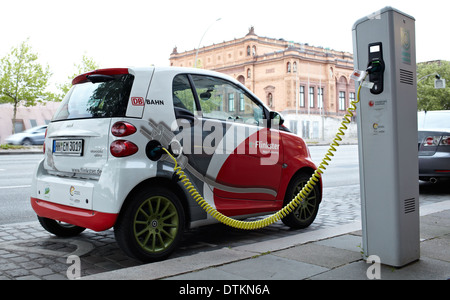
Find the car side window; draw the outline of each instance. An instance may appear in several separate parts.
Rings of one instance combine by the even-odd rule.
[[[263,107],[254,101],[241,89],[228,81],[209,76],[195,75],[191,75],[195,86],[195,90],[199,99],[203,117],[208,118],[212,118],[232,122],[239,122],[252,125],[263,125],[262,121],[265,117]]]
[[[175,110],[187,112],[191,112],[194,116],[198,114],[198,109],[196,104],[194,95],[191,88],[189,81],[188,76],[184,74],[176,76],[173,81],[172,89],[173,95],[173,103]]]

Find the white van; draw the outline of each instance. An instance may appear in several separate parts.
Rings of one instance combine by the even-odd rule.
[[[163,151],[163,147],[172,152],[200,194],[218,211],[230,217],[242,219],[250,216],[265,215],[279,210],[295,196],[316,168],[310,157],[307,146],[301,138],[289,132],[279,114],[270,110],[241,83],[223,74],[199,69],[153,67],[149,68],[122,68],[97,70],[75,77],[72,88],[62,102],[48,127],[44,144],[44,158],[37,167],[32,185],[31,204],[45,230],[59,236],[74,236],[87,228],[96,231],[103,231],[113,227],[118,244],[126,254],[146,262],[164,259],[174,251],[185,229],[217,222],[197,204],[174,173],[174,161]],[[299,208],[282,220],[292,228],[305,228],[314,221],[320,204],[322,189],[319,183]]]

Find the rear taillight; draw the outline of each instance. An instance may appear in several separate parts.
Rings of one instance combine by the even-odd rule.
[[[439,136],[428,136],[425,140],[423,144],[425,145],[423,146],[437,146],[439,143],[439,141],[441,137]]]
[[[441,140],[440,145],[448,145],[446,146],[450,145],[450,136],[443,136]]]
[[[119,137],[123,137],[128,136],[135,133],[137,130],[135,126],[129,123],[125,122],[117,122],[112,126],[111,131],[111,132],[114,136]]]
[[[111,154],[115,157],[124,157],[132,155],[138,152],[138,146],[131,142],[132,141],[121,140],[117,140],[112,142],[110,146],[110,150]]]
[[[436,146],[441,145],[446,146],[450,145],[450,136],[428,136],[425,140],[423,144],[425,146]]]

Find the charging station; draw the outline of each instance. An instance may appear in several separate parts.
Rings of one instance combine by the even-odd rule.
[[[398,267],[403,266],[420,258],[419,211],[417,108],[416,58],[415,45],[415,19],[391,7],[387,7],[356,22],[352,28],[355,70],[367,71],[366,84],[360,91],[360,102],[357,108],[362,219],[363,250],[366,256],[377,255],[383,264]]]

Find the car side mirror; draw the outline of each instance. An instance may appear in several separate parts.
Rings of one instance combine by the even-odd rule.
[[[275,111],[271,111],[270,114],[270,120],[272,125],[279,126],[283,125],[284,121],[284,118],[279,113]]]

